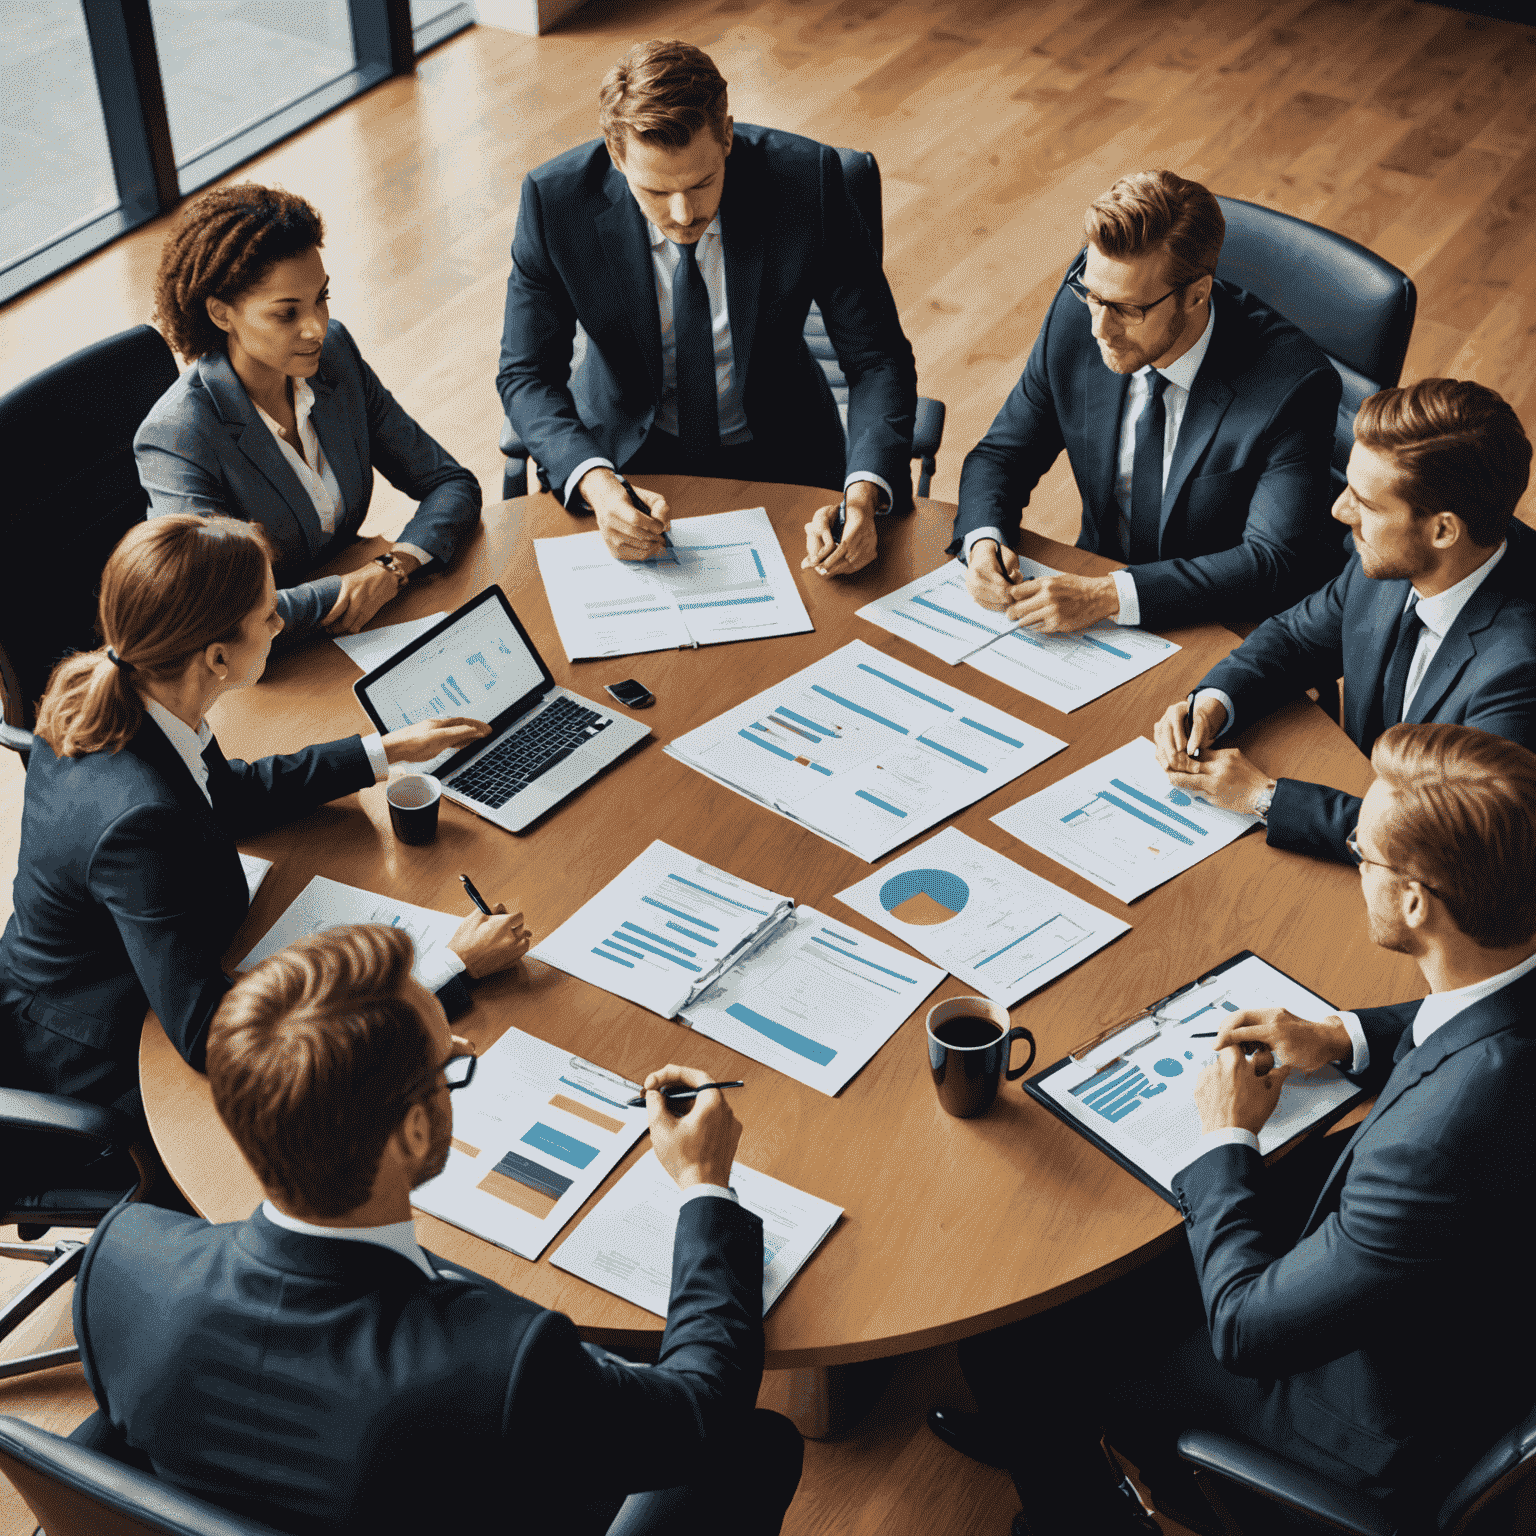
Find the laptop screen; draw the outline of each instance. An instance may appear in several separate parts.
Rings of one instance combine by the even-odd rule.
[[[491,723],[518,705],[528,706],[552,680],[498,586],[491,587],[355,685],[358,698],[381,731],[387,732],[437,717],[463,716]]]

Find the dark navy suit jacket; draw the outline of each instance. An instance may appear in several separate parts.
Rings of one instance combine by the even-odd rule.
[[[28,764],[13,912],[0,943],[0,1000],[15,1013],[22,1085],[110,1104],[136,1086],[139,1027],[152,1007],[183,1058],[201,1070],[207,1027],[229,984],[219,964],[250,904],[235,839],[255,835],[374,782],[374,773],[358,736],[249,764],[225,760],[214,741],[206,751],[212,807],[163,731],[149,718],[123,750],[60,759],[38,738]],[[469,999],[457,977],[443,999],[461,1011]]]
[[[846,464],[880,475],[893,490],[893,511],[910,507],[910,449],[916,403],[916,366],[876,251],[848,196],[837,151],[800,136],[738,122],[727,164],[720,213],[732,344],[746,419],[755,441],[801,483],[842,487],[845,437],[825,376],[805,346],[803,329],[811,301],[818,303],[849,388]],[[560,495],[571,472],[587,458],[604,457],[621,468],[644,442],[661,399],[663,363],[658,304],[645,220],[601,139],[570,150],[532,171],[524,181],[507,292],[498,389],[511,424]],[[585,355],[571,374],[577,322],[586,334]]]
[[[1161,503],[1157,560],[1132,567],[1144,627],[1159,629],[1226,618],[1251,620],[1270,615],[1325,582],[1339,569],[1341,540],[1330,518],[1330,458],[1342,381],[1320,349],[1293,325],[1246,291],[1219,280],[1214,283],[1215,328],[1183,416]],[[1020,378],[983,440],[965,457],[951,554],[958,554],[969,531],[992,525],[1012,543],[1020,529],[1021,511],[1042,476],[1065,448],[1084,508],[1078,546],[1120,559],[1119,506],[1115,498],[1120,422],[1130,380],[1105,366],[1091,332],[1091,314],[1062,282]],[[1080,276],[1085,257],[1079,254],[1066,276]]]
[[[658,1364],[635,1368],[581,1344],[571,1322],[457,1265],[434,1257],[435,1281],[392,1249],[290,1233],[257,1213],[244,1223],[215,1225],[141,1204],[118,1206],[91,1240],[77,1283],[73,1321],[87,1379],[122,1451],[180,1488],[294,1532],[374,1534],[455,1527],[593,1534],[605,1529],[624,1493],[685,1483],[699,1477],[720,1434],[753,1408],[763,1364],[761,1219],[730,1201],[706,1196],[683,1205],[677,1223],[670,1306]]]
[[[317,372],[309,382],[315,398],[310,420],[337,481],[341,501],[334,533],[327,537],[310,498],[222,351],[198,358],[155,405],[134,438],[139,479],[150,496],[150,516],[172,512],[221,513],[261,524],[273,543],[285,637],[295,639],[317,626],[340,594],[338,576],[303,584],[303,577],[349,541],[367,516],[376,468],[394,485],[421,503],[400,537],[446,565],[478,521],[482,498],[478,482],[405,412],[377,378],[340,322],[331,320]]]
[[[1367,579],[1355,554],[1335,581],[1259,627],[1197,685],[1222,689],[1232,699],[1239,732],[1273,711],[1320,677],[1344,677],[1344,729],[1362,752],[1368,755],[1381,728],[1381,693],[1399,618],[1407,602],[1410,582]],[[1536,532],[1512,521],[1505,554],[1449,628],[1404,715],[1408,723],[1451,723],[1478,728],[1536,749]],[[1269,816],[1268,843],[1289,850],[1352,863],[1345,841],[1358,821],[1360,798],[1327,787],[1291,779],[1279,779]]]
[[[1259,1155],[1240,1145],[1211,1150],[1174,1177],[1174,1191],[1183,1209],[1216,1357],[1227,1369],[1271,1382],[1268,1406],[1252,1438],[1306,1465],[1317,1465],[1317,1449],[1357,1472],[1357,1485],[1387,1491],[1413,1485],[1441,1450],[1475,1454],[1529,1408],[1536,1335],[1530,1325],[1529,1212],[1536,1197],[1536,1130],[1528,1088],[1536,1069],[1536,975],[1529,974],[1452,1018],[1415,1049],[1411,1029],[1419,1002],[1360,1012],[1372,1057],[1362,1085],[1378,1092],[1374,1107],[1340,1155],[1299,1237],[1267,1221],[1267,1171]]]

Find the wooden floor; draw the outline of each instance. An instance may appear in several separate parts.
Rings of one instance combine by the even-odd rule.
[[[496,362],[507,257],[522,174],[594,132],[596,82],[632,40],[676,34],[708,49],[730,82],[735,116],[874,151],[883,167],[887,271],[917,356],[920,388],[950,411],[933,495],[953,500],[961,462],[1013,384],[1061,274],[1080,242],[1081,208],[1125,170],[1165,164],[1224,193],[1262,202],[1352,236],[1401,266],[1419,286],[1419,316],[1403,377],[1469,376],[1498,389],[1536,429],[1536,30],[1403,0],[650,0],[595,0],[558,33],[536,40],[478,27],[427,56],[415,77],[387,83],[244,168],[234,178],[274,181],[311,197],[326,215],[335,312],[403,403],[498,495]],[[809,1447],[805,1480],[786,1529],[798,1535],[954,1536],[1005,1532],[1015,1500],[1006,1479],[946,1451],[921,1426],[927,1404],[961,1399],[951,1351],[900,1361],[876,1407],[849,1441]],[[145,319],[163,226],[153,224],[0,311],[0,391],[90,340]],[[0,1387],[0,1408],[66,1430],[91,1406],[78,1367]],[[8,912],[22,791],[14,758],[0,753],[0,921]],[[1030,515],[1044,533],[1074,539],[1078,509],[1064,462],[1052,472]],[[67,1297],[3,1350],[43,1347],[33,1336],[67,1335]],[[405,502],[381,482],[369,531],[403,527]],[[0,1485],[0,1536],[31,1528],[10,1487]],[[0,1295],[25,1282],[31,1268],[0,1263]],[[1520,512],[1536,524],[1536,491]]]

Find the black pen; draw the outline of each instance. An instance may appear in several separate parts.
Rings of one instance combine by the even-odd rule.
[[[495,915],[490,907],[478,891],[468,875],[461,873],[458,877],[469,897],[481,913],[487,916]]]
[[[1186,715],[1185,726],[1187,755],[1192,758],[1198,760],[1199,756],[1199,749],[1189,749],[1188,744],[1192,737],[1194,726],[1194,710],[1195,694],[1192,693],[1189,698]]]
[[[633,487],[627,480],[622,480],[632,505],[648,516],[655,517],[648,505],[640,499]],[[670,550],[674,547],[668,531],[663,527],[662,536],[664,547]]]
[[[699,1094],[710,1089],[738,1088],[744,1086],[744,1080],[707,1083],[696,1088],[680,1087],[669,1087],[659,1090],[670,1104],[693,1099]],[[644,1107],[647,1099],[642,1095],[629,1101],[626,1107]]]

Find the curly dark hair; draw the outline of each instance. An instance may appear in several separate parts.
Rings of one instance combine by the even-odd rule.
[[[189,361],[226,347],[225,333],[209,318],[205,301],[211,296],[230,303],[259,283],[275,264],[321,246],[325,232],[320,215],[307,200],[280,189],[247,183],[210,190],[188,204],[165,242],[156,281],[154,320],[173,348]]]

